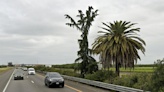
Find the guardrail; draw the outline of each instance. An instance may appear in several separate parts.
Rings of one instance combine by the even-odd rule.
[[[61,75],[64,79],[66,79],[78,82],[90,85],[103,88],[116,91],[125,92],[145,92],[142,90],[133,88],[121,86],[107,83],[96,81],[86,79],[74,77],[71,76]],[[46,74],[46,72],[44,71],[36,71],[38,72]],[[147,92],[151,92],[149,91],[144,91]]]

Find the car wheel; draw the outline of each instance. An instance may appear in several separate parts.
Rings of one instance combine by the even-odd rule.
[[[23,76],[22,79],[23,80],[24,80]]]
[[[51,86],[48,82],[47,86],[50,88]]]
[[[47,86],[46,81],[45,82],[45,86]]]

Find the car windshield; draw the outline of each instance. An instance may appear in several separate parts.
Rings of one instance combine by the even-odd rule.
[[[29,69],[29,71],[34,71],[34,69]]]
[[[50,77],[54,77],[58,78],[61,77],[60,74],[50,74]]]
[[[24,75],[20,72],[16,72],[18,73],[15,73],[15,75]]]

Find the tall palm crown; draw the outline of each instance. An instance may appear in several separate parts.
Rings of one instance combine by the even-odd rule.
[[[113,63],[117,64],[119,63],[123,65],[123,66],[127,66],[134,67],[134,62],[135,60],[137,64],[137,59],[140,59],[140,57],[137,50],[141,50],[144,55],[145,50],[146,49],[142,46],[147,44],[140,38],[136,36],[135,36],[137,31],[138,33],[140,30],[140,28],[130,28],[136,23],[132,23],[124,21],[114,21],[114,23],[110,23],[106,24],[107,23],[101,23],[107,27],[108,28],[102,27],[101,28],[103,29],[107,31],[108,32],[100,31],[97,33],[104,33],[104,34],[96,38],[94,43],[92,44],[93,46],[92,50],[93,49],[95,54],[99,54],[101,53],[102,58],[104,58],[107,63],[111,64],[113,60]]]

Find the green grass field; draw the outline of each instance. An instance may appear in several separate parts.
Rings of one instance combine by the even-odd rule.
[[[126,68],[120,68],[120,71],[129,72],[154,72],[155,68],[156,67],[152,68],[154,67],[134,67],[134,71],[132,67],[132,69],[128,68],[124,69]],[[115,68],[111,68],[108,70],[115,71]]]
[[[132,67],[132,69],[128,68],[124,69],[126,68],[120,68],[120,71],[127,72],[150,72],[151,73],[152,71],[153,73],[156,67],[152,68],[154,67],[134,67],[134,71]],[[60,68],[56,68],[54,69],[61,70],[59,69],[70,71],[74,71],[74,69],[68,69]],[[115,68],[111,68],[108,70],[112,71],[115,71]],[[107,70],[107,69],[106,68],[106,70]]]
[[[8,70],[12,69],[12,67],[7,68],[9,67],[5,68],[0,68],[0,73],[2,73]]]

